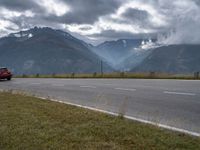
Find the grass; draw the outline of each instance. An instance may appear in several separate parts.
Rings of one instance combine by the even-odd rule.
[[[158,128],[157,127],[128,120],[121,117],[116,117],[76,107],[63,104],[26,96],[7,93],[0,93],[0,150],[13,150],[17,149],[40,150],[50,149],[67,150],[73,149],[82,150],[108,149],[109,150],[180,150],[200,150],[200,140],[199,138]]]
[[[138,73],[120,72],[116,72],[112,73],[107,73],[101,74],[97,73],[89,74],[74,74],[76,73],[68,74],[58,74],[42,75],[38,74],[34,75],[19,75],[14,77],[19,78],[98,78],[109,78],[134,79],[177,79],[194,80],[194,79],[198,80],[200,79],[199,75],[197,76],[194,74],[176,74],[162,73],[152,72],[142,73]]]

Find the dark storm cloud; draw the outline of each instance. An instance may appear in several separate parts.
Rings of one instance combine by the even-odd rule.
[[[123,16],[124,17],[130,20],[135,21],[139,21],[148,20],[149,19],[149,15],[147,11],[136,9],[129,8],[126,12],[122,14]]]
[[[63,2],[65,2],[70,6],[71,10],[70,12],[62,16],[58,17],[54,16],[56,15],[51,15],[47,16],[41,15],[40,18],[42,18],[46,20],[46,21],[50,21],[55,22],[69,24],[92,24],[98,21],[99,17],[112,13],[114,13],[119,6],[120,6],[121,2],[118,0],[76,0],[70,1],[72,0],[63,0]]]
[[[35,14],[36,12],[38,18],[42,18],[50,21],[54,21],[64,23],[79,23],[77,24],[86,23],[93,23],[98,20],[98,17],[114,12],[120,5],[122,3],[118,0],[69,0],[60,0],[65,3],[71,7],[71,11],[68,13],[62,16],[58,17],[55,16],[57,15],[44,15],[44,11],[42,7],[35,2],[37,1],[31,0],[1,0],[0,3],[0,7],[4,7],[11,10],[21,11],[28,10],[32,10]]]
[[[195,0],[195,3],[200,6],[200,1],[199,0]]]
[[[151,17],[149,13],[147,11],[143,10],[135,9],[131,8],[130,7],[127,11],[122,14],[122,16],[125,20],[127,24],[137,24],[137,25],[141,27],[139,28],[153,28],[153,24],[150,21]]]
[[[48,21],[62,23],[71,24],[75,23],[76,24],[92,24],[96,21],[97,21],[99,17],[104,15],[112,13],[120,6],[121,2],[118,0],[75,0],[62,0],[71,8],[70,12],[67,13],[62,16],[59,16],[59,17],[53,14],[49,15],[43,15],[44,13],[42,8],[38,8],[41,6],[39,6],[36,8],[31,8],[38,14],[37,16],[38,18],[46,20],[48,23]]]
[[[33,0],[1,0],[0,3],[0,7],[4,7],[11,10],[19,10],[24,11],[22,10],[27,10],[35,8],[39,7],[38,6]]]
[[[92,24],[97,21],[99,17],[108,14],[113,13],[120,6],[121,2],[120,0],[59,0],[59,2],[62,2],[70,7],[70,11],[64,15],[58,16],[57,15],[52,13],[52,14],[45,13],[45,9],[39,4],[43,2],[39,0],[1,0],[0,3],[0,10],[1,12],[1,8],[5,8],[9,10],[10,12],[14,11],[18,11],[22,13],[27,10],[30,10],[34,15],[34,17],[20,16],[16,16],[11,18],[7,18],[7,20],[15,24],[20,29],[29,28],[35,26],[48,26],[56,28],[61,26],[59,25],[61,24]],[[0,19],[5,19],[6,16],[1,15]],[[82,30],[86,30],[87,29],[83,27]],[[3,33],[3,29],[2,31],[0,30],[1,33]]]
[[[98,20],[99,17],[104,15],[112,13],[120,6],[121,2],[117,0],[72,0],[65,0],[72,8],[72,12],[71,12],[64,17],[63,18],[64,21],[68,23],[93,23]]]

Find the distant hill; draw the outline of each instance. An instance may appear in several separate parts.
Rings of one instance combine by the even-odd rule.
[[[134,72],[147,72],[152,71],[170,73],[192,73],[198,71],[200,71],[200,45],[172,45],[170,46],[166,46],[160,47],[151,51],[151,53],[137,66],[130,71]]]
[[[68,33],[58,30],[54,30],[50,28],[38,28],[36,27],[26,31],[22,31],[18,33],[11,34],[8,36],[0,39],[0,66],[5,66],[11,68],[15,74],[34,74],[38,73],[42,74],[61,73],[73,73],[71,72],[80,73],[85,73],[100,72],[100,58],[94,53],[90,49],[88,44],[74,37]],[[105,71],[112,71],[111,67],[104,63],[104,67]]]
[[[120,39],[116,41],[107,41],[93,48],[94,52],[100,56],[111,65],[116,69],[121,70],[129,70],[134,67],[142,61],[142,60],[150,53],[146,51],[141,49],[140,47],[143,41],[148,41],[149,40],[137,39]]]

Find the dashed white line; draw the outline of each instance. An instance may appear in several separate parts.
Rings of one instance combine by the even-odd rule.
[[[40,85],[42,83],[31,83],[31,85]]]
[[[64,87],[66,85],[62,84],[52,84],[52,86],[60,87]]]
[[[112,84],[101,84],[103,85],[110,86],[114,84]]]
[[[165,94],[180,95],[193,96],[197,95],[194,93],[189,93],[177,92],[164,91]]]
[[[136,91],[136,89],[132,89],[124,88],[115,88],[115,90],[130,91]]]
[[[82,88],[96,88],[96,86],[79,86]]]
[[[13,84],[23,84],[20,82],[13,82]]]

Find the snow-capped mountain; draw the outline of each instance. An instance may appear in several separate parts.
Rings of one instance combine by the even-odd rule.
[[[61,73],[70,73],[72,72],[77,73],[85,73],[100,72],[100,58],[94,53],[90,50],[88,44],[74,37],[68,33],[58,30],[54,30],[50,28],[38,28],[36,27],[29,30],[11,34],[8,36],[0,39],[0,54],[1,66],[6,66],[12,69],[15,74],[34,74],[38,73],[42,74]],[[112,69],[104,63],[105,71]]]

